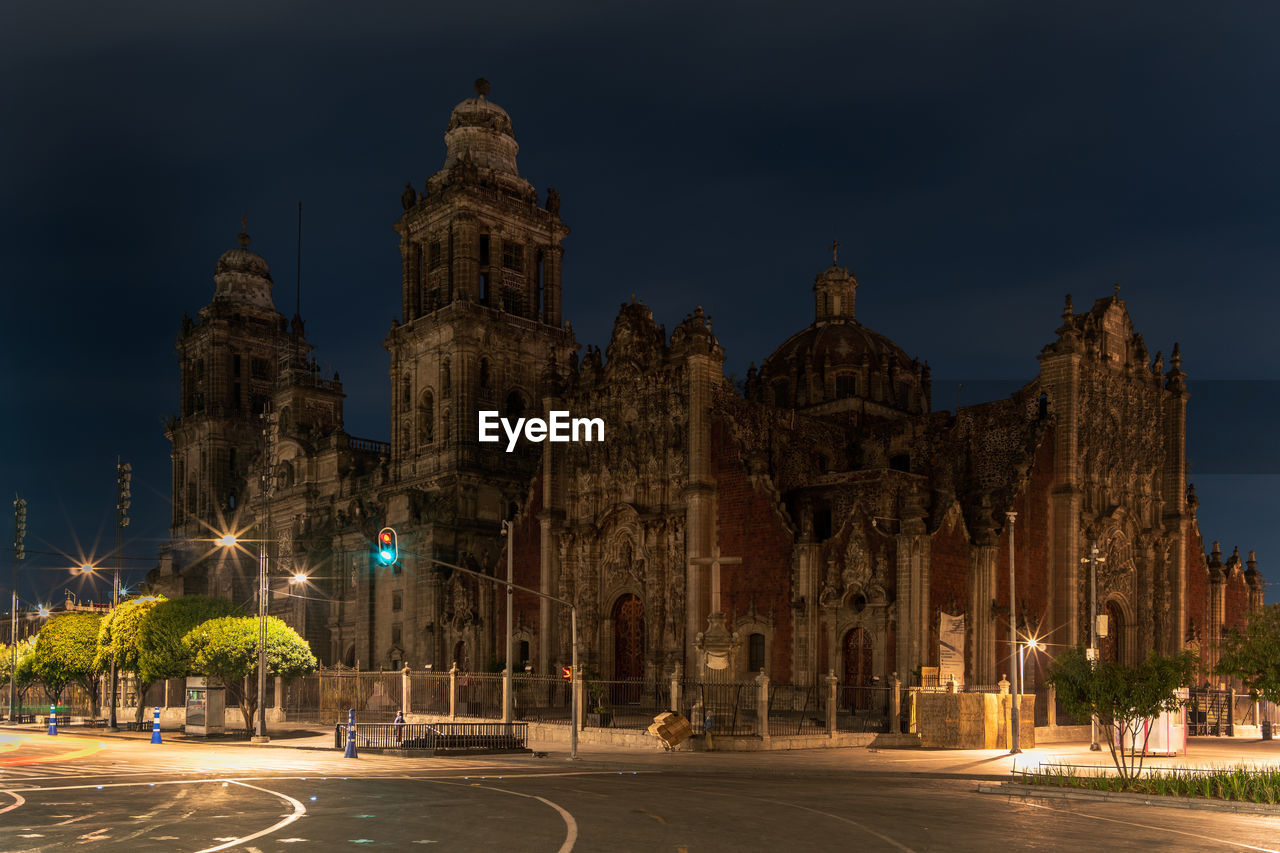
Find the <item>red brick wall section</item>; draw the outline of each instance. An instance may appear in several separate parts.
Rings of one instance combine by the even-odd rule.
[[[1224,624],[1229,627],[1238,628],[1244,628],[1247,619],[1248,607],[1248,586],[1245,580],[1243,568],[1238,568],[1232,571],[1225,585],[1225,617]]]
[[[1027,631],[1042,637],[1053,629],[1048,608],[1050,579],[1049,574],[1051,531],[1051,491],[1054,475],[1053,457],[1054,435],[1051,427],[1046,429],[1034,456],[1029,476],[1016,496],[1011,509],[1018,514],[1013,529],[1015,552],[1016,581],[1020,632]],[[1005,523],[997,548],[997,606],[1008,607],[1009,529]],[[997,672],[1007,674],[1010,657],[1007,610],[997,621],[996,634]],[[1040,662],[1027,661],[1026,672],[1029,685],[1039,683]]]
[[[718,542],[722,555],[742,557],[742,565],[721,567],[722,605],[729,619],[746,613],[753,603],[758,614],[773,619],[772,649],[767,671],[771,679],[784,683],[791,683],[792,620],[790,604],[792,535],[778,515],[771,495],[753,486],[735,444],[729,436],[724,422],[717,418],[712,424],[712,472],[717,481],[718,509]]]

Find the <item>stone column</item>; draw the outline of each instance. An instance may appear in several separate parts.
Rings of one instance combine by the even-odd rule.
[[[838,681],[832,669],[825,678],[826,686],[826,728],[828,737],[833,738],[836,730],[837,716],[837,685]]]
[[[769,678],[763,670],[757,676],[755,680],[757,688],[757,704],[758,732],[762,740],[762,745],[765,749],[769,748],[770,742],[769,717]]]
[[[1075,324],[1072,304],[1068,296],[1058,340],[1041,354],[1041,380],[1055,416],[1054,437],[1054,483],[1050,500],[1050,543],[1048,609],[1051,615],[1050,625],[1057,626],[1050,640],[1071,647],[1080,642],[1080,555],[1081,505],[1079,451],[1079,398],[1081,362],[1083,348]]]
[[[457,677],[458,673],[457,662],[454,661],[449,672],[449,718],[454,721],[457,717]]]
[[[985,530],[975,541],[970,552],[970,604],[967,625],[971,646],[971,676],[974,683],[981,685],[995,684],[996,679],[996,647],[995,628],[992,617],[992,605],[996,597],[997,553],[998,549],[989,530]]]
[[[900,733],[901,727],[901,682],[897,672],[893,672],[890,681],[890,696],[888,729],[890,733]]]
[[[410,667],[406,662],[401,672],[401,709],[405,715],[411,712],[411,690]]]

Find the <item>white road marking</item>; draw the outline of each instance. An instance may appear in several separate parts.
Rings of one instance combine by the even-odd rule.
[[[15,799],[15,801],[11,804],[0,809],[0,814],[10,811],[19,807],[25,803],[25,799],[14,791],[6,790],[2,792]]]
[[[729,796],[755,800],[772,804],[787,806],[825,816],[854,826],[866,833],[882,840],[905,853],[916,853],[912,849],[858,822],[843,816],[792,803],[734,793],[711,791],[704,791],[704,793],[721,796]]]
[[[233,784],[271,794],[280,798],[291,804],[294,809],[293,813],[285,816],[282,820],[265,829],[218,846],[203,849],[198,853],[211,853],[234,846],[238,846],[247,842],[274,832],[294,822],[306,813],[306,808],[300,801],[286,794],[238,781],[228,780]]]
[[[569,812],[558,804],[539,796],[524,793],[496,787],[483,786],[476,783],[472,783],[466,787],[484,787],[488,790],[492,790],[539,801],[553,808],[560,814],[566,825],[566,839],[556,853],[569,853],[573,850],[578,834],[578,828],[575,820]],[[442,784],[459,784],[437,780]]]
[[[1274,848],[1259,847],[1218,837],[1213,837],[1171,828],[1166,826],[1158,826],[1111,818],[1103,817],[1091,812],[1087,814],[1063,808],[1061,809],[1035,803],[1023,802],[1022,805],[1075,815],[1091,820],[1101,820],[1140,828],[1153,829],[1218,843],[1223,843],[1248,850],[1263,851],[1263,853],[1280,853]]]

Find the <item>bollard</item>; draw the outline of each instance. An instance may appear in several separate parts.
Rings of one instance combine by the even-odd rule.
[[[56,707],[51,704],[50,709],[48,730],[47,735],[55,736],[58,734],[56,726]]]
[[[160,709],[157,705],[154,710],[153,725],[151,743],[156,744],[162,744],[160,726]]]
[[[344,758],[358,758],[355,741],[356,727],[354,716],[354,709],[349,709],[349,717],[347,731],[347,742],[344,754]]]

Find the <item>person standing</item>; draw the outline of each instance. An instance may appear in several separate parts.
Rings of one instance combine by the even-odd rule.
[[[401,742],[402,738],[402,730],[405,724],[403,712],[398,710],[394,722],[393,720],[394,734],[394,738],[397,743]]]

